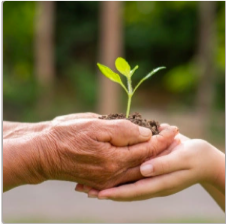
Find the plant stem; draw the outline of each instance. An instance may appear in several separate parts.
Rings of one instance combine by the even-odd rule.
[[[126,118],[130,117],[129,116],[130,111],[131,101],[133,93],[132,84],[130,76],[128,79],[127,77],[128,92],[128,101],[127,105]]]
[[[126,118],[130,117],[129,116],[131,103],[132,95],[130,94],[128,94],[128,101],[127,105]]]

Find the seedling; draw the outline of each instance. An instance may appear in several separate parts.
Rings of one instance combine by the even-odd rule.
[[[131,70],[130,66],[126,60],[121,57],[118,57],[115,62],[115,65],[117,69],[120,73],[126,77],[127,81],[127,89],[121,80],[120,76],[116,73],[106,66],[99,63],[97,63],[97,65],[102,73],[108,78],[114,82],[119,83],[123,88],[126,92],[128,96],[128,101],[127,105],[126,118],[128,118],[130,111],[131,101],[132,97],[139,86],[147,79],[153,75],[158,71],[165,68],[166,67],[159,67],[153,70],[149,73],[142,79],[140,81],[133,90],[132,83],[132,79],[131,81],[132,76],[139,66],[137,65]]]

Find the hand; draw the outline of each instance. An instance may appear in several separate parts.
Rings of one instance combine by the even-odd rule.
[[[175,140],[169,148],[163,152],[157,157],[143,163],[141,167],[141,172],[146,178],[133,183],[101,191],[100,192],[82,185],[77,187],[80,191],[84,191],[88,193],[89,197],[97,197],[100,199],[109,199],[117,201],[125,201],[142,200],[150,198],[170,195],[180,191],[194,184],[199,183],[204,184],[206,183],[217,186],[222,193],[224,192],[224,186],[225,158],[224,154],[208,143],[206,141],[198,139],[191,140],[180,134],[177,135]]]
[[[152,137],[152,145],[148,141],[151,137],[151,133],[149,129],[140,127],[128,121],[124,120],[108,121],[96,119],[91,119],[87,120],[82,120],[71,122],[63,122],[55,125],[51,134],[45,136],[52,136],[51,140],[56,147],[53,149],[49,148],[47,155],[47,160],[43,155],[43,169],[48,170],[47,179],[53,179],[73,181],[91,186],[97,189],[103,189],[142,178],[139,169],[140,164],[148,158],[166,148],[172,141],[177,132],[177,128],[173,127],[166,128],[159,137]],[[51,160],[50,154],[54,155]]]
[[[44,133],[47,132],[52,125],[60,121],[68,121],[76,119],[92,118],[96,118],[100,115],[92,113],[82,113],[78,114],[71,114],[57,117],[51,121],[47,121],[35,123],[27,123],[17,122],[3,121],[3,155],[4,159],[3,170],[4,175],[3,176],[4,181],[3,182],[4,191],[5,191],[17,186],[29,183],[30,184],[39,183],[43,178],[41,172],[40,162],[39,159],[35,159],[39,156],[37,152],[38,146],[41,142],[37,142],[37,138]]]
[[[100,115],[93,113],[77,113],[73,114],[66,115],[60,116],[58,116],[51,121],[40,122],[34,123],[28,123],[14,122],[4,121],[3,124],[3,139],[9,139],[16,138],[25,137],[25,135],[30,135],[31,133],[35,133],[43,131],[51,125],[50,123],[54,123],[62,121],[67,121],[77,119],[94,118],[98,118]]]
[[[94,113],[87,112],[85,113],[79,113],[64,115],[58,116],[52,120],[54,121],[52,122],[59,122],[72,120],[77,119],[95,118],[97,118],[101,116],[101,115]]]
[[[34,184],[51,179],[73,181],[91,186],[97,189],[102,189],[111,187],[122,183],[134,181],[142,178],[139,168],[140,164],[150,157],[164,150],[172,141],[177,132],[177,127],[169,127],[162,131],[163,134],[151,139],[152,145],[148,141],[151,137],[151,133],[149,129],[139,127],[129,121],[123,120],[107,121],[93,118],[95,119],[62,119],[54,119],[44,131],[31,135],[25,140],[14,142],[7,142],[12,146],[16,145],[22,150],[11,150],[11,155],[15,158],[12,164],[10,157],[8,161],[16,172],[11,179],[11,182],[18,180],[17,185],[28,183]],[[18,170],[19,164],[24,166],[20,166],[23,173]],[[20,160],[21,154],[23,158]]]
[[[140,153],[142,148],[145,150],[145,146],[149,148],[149,152],[150,153],[146,154],[145,159],[143,156],[143,161],[145,161],[151,158],[152,157],[154,157],[160,153],[164,150],[170,145],[173,140],[175,136],[178,132],[178,128],[173,126],[168,126],[170,125],[166,126],[160,126],[160,131],[159,135],[152,136],[152,138],[147,143],[142,145],[139,151]],[[123,173],[123,178],[125,179],[126,177],[127,181],[120,181],[119,183],[115,183],[115,185],[120,184],[127,182],[135,181],[139,179],[143,178],[140,172],[139,165],[140,160],[139,162],[135,165],[138,167],[134,168],[133,168],[136,173],[136,178],[133,178],[127,179],[127,173]],[[91,185],[87,185],[85,186],[86,190],[83,189],[84,185],[80,183],[76,186],[76,190],[79,191],[87,191],[88,188],[89,190],[93,187]],[[134,146],[134,148],[137,147],[139,146]]]

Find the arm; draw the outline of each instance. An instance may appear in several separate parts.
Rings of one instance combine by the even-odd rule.
[[[51,125],[51,123],[63,122],[68,121],[72,121],[76,119],[95,118],[96,118],[100,115],[93,113],[78,113],[76,114],[71,114],[67,115],[59,116],[55,118],[51,121],[47,121],[34,123],[11,122],[12,121],[3,121],[3,139],[11,138],[24,137],[25,134],[28,134],[36,132],[41,132],[43,131]]]
[[[28,134],[36,132],[40,132],[47,128],[50,122],[46,122],[30,123],[13,122],[7,121],[3,121],[3,139],[8,139],[17,138],[25,135]]]
[[[75,119],[88,118],[97,118],[99,115],[92,113],[76,113],[78,114],[73,114],[61,116],[57,117],[51,121],[32,123],[13,122],[9,121],[3,121],[3,190],[4,192],[18,186],[26,184],[31,184],[40,183],[46,179],[43,174],[43,171],[40,170],[40,160],[35,158],[39,156],[38,149],[42,144],[40,138],[44,132],[50,128],[52,124],[58,122],[71,121]]]
[[[37,152],[38,144],[37,139],[40,133],[44,131],[50,124],[50,122],[28,123],[15,122],[3,121],[3,192],[7,191],[15,187],[26,184],[33,184],[43,182],[44,178],[40,172],[38,172],[39,168],[35,158],[38,154]]]
[[[203,183],[201,184],[202,186],[216,202],[222,209],[224,212],[225,210],[225,155],[217,149],[211,145],[209,146],[215,148],[216,151],[219,156],[218,164],[216,164],[217,166],[216,174],[212,182],[210,183]]]
[[[225,210],[225,194],[223,193],[212,185],[205,183],[206,184],[202,184],[202,186],[209,194],[221,208],[224,212]]]
[[[38,146],[37,142],[36,137],[33,135],[28,136],[21,138],[3,139],[3,192],[7,191],[15,187],[26,184],[33,184],[40,183],[46,179],[39,170],[39,165],[36,158],[38,156],[37,151]]]
[[[152,155],[165,149],[173,140],[177,132],[177,128],[170,127],[162,131],[162,138],[151,138],[151,130],[140,127],[126,120],[106,121],[94,118],[76,119],[59,117],[50,122],[47,122],[45,127],[35,131],[26,125],[15,134],[11,125],[6,123],[6,127],[5,131],[9,131],[3,143],[3,186],[5,191],[24,184],[36,184],[50,179],[72,181],[88,185],[95,188],[100,189],[108,188],[123,183],[137,180],[142,178],[139,168],[140,164]],[[153,141],[153,147],[148,141]]]

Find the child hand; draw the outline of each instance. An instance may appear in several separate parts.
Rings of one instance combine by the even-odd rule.
[[[225,158],[224,154],[204,140],[196,139],[191,140],[180,134],[178,134],[175,139],[174,143],[166,150],[157,157],[143,163],[140,169],[143,176],[148,177],[134,183],[103,190],[99,192],[86,186],[78,185],[76,190],[88,192],[89,197],[97,197],[100,199],[109,199],[117,201],[123,201],[142,200],[150,198],[170,195],[178,192],[196,183],[205,183],[213,185],[214,184],[224,195],[225,179]]]

